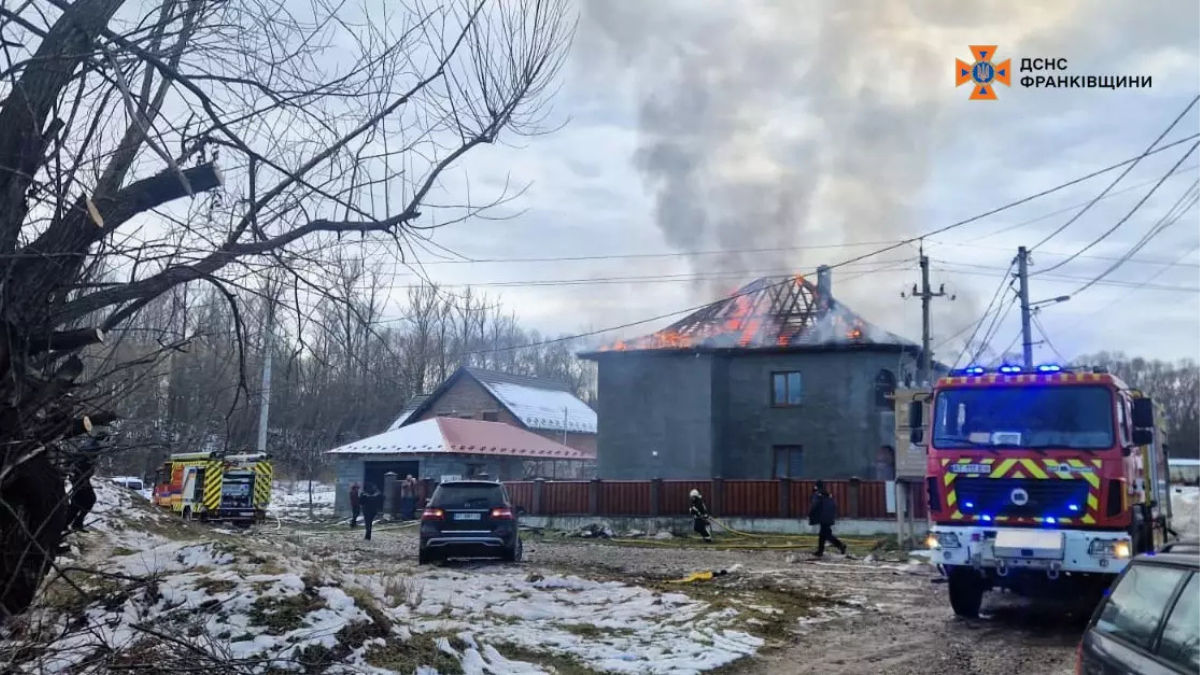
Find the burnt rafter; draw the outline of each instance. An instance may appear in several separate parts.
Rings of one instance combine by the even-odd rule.
[[[653,334],[612,344],[599,351],[621,351],[702,348],[759,348],[837,344],[891,344],[914,346],[909,342],[870,324],[831,297],[824,297],[821,290],[801,275],[783,278],[760,278],[746,285],[727,298],[703,307],[677,322]]]

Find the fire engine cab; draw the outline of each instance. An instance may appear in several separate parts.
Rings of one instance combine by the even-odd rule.
[[[153,496],[154,503],[172,510],[186,519],[222,521],[243,525],[263,521],[270,499],[273,470],[269,455],[264,453],[226,454],[211,452],[194,452],[172,454],[158,471]]]
[[[928,543],[937,567],[948,580],[952,607],[958,616],[977,617],[984,592],[1000,587],[1025,596],[1098,597],[1135,554],[1159,549],[1170,539],[1170,497],[1162,414],[1150,399],[1101,369],[1075,370],[1051,364],[1028,368],[1006,364],[992,371],[973,366],[938,380],[927,402],[909,406],[910,441],[927,447],[926,485],[930,516]]]

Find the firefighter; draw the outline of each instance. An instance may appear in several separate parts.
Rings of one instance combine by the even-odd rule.
[[[375,517],[382,508],[383,499],[383,495],[373,483],[367,482],[360,497],[360,503],[365,529],[365,540],[370,541],[372,537],[372,528]]]
[[[832,527],[836,519],[837,509],[836,503],[832,496],[826,491],[823,480],[816,480],[810,504],[809,517],[809,524],[819,526],[818,547],[814,557],[823,557],[826,542],[830,543],[844,555],[847,551],[846,546],[832,533]]]
[[[360,505],[360,485],[356,482],[350,486],[349,496],[349,500],[352,516],[350,523],[350,528],[355,528],[358,518],[361,512]]]
[[[694,489],[690,491],[690,507],[689,511],[693,519],[693,527],[695,532],[703,537],[705,542],[712,542],[711,529],[711,518],[706,504],[701,494],[698,490]]]
[[[68,509],[68,530],[73,531],[85,531],[84,520],[96,503],[96,494],[91,482],[95,469],[95,464],[101,449],[101,441],[108,439],[106,433],[88,439],[69,464],[68,475],[71,487]]]

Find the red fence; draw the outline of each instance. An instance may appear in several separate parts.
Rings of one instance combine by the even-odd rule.
[[[514,506],[521,506],[529,515],[654,516],[679,516],[688,514],[690,490],[701,491],[712,512],[717,516],[806,519],[815,481],[803,480],[717,480],[708,481],[651,480],[645,481],[525,481],[504,483]],[[839,515],[843,518],[884,519],[894,517],[887,509],[887,485],[884,481],[828,480],[824,484],[838,504]],[[916,518],[924,518],[927,514],[923,485],[913,484],[909,490],[911,501],[908,508]]]

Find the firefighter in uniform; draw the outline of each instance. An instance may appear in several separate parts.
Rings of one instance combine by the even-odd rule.
[[[689,511],[693,519],[693,527],[695,532],[703,537],[705,542],[712,542],[711,527],[711,518],[706,504],[701,494],[698,490],[693,489],[690,493],[690,507]]]

